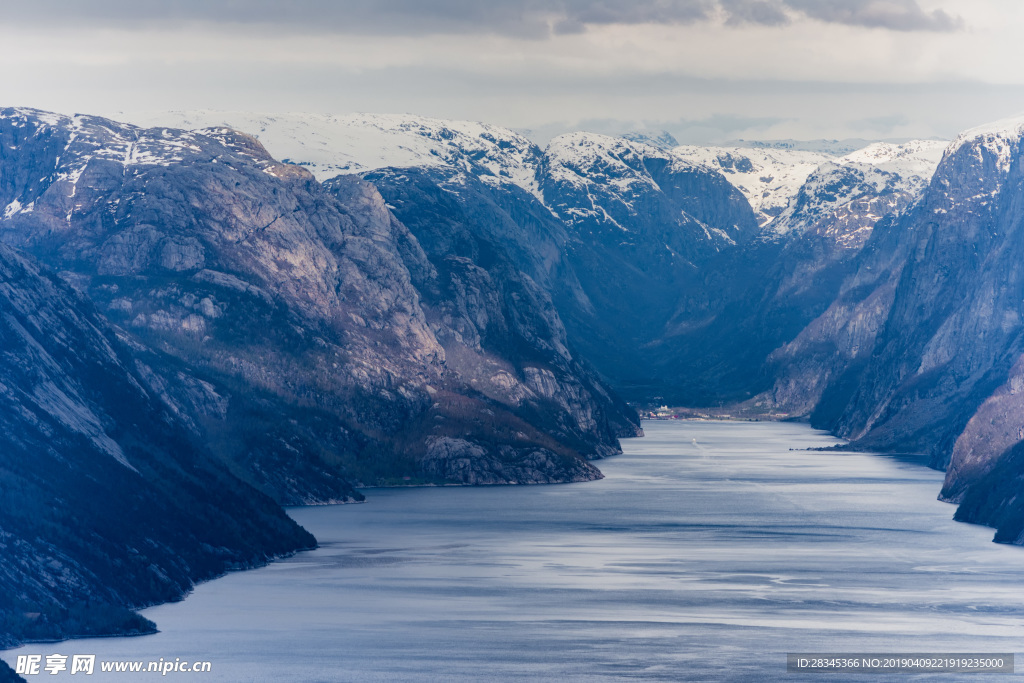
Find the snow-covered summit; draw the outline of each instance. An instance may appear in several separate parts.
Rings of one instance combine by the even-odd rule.
[[[1004,173],[1008,171],[1015,150],[1024,136],[1024,113],[1017,116],[998,120],[969,129],[960,133],[947,149],[947,154],[951,154],[966,144],[977,144],[986,149],[995,156],[999,170]]]
[[[860,249],[879,220],[885,215],[903,210],[914,202],[929,184],[948,143],[934,140],[913,140],[902,144],[878,142],[825,163],[812,171],[781,213],[767,225],[768,236],[814,231],[829,237],[840,247]]]
[[[687,239],[717,248],[734,244],[756,231],[756,223],[741,195],[723,176],[714,170],[680,158],[670,151],[639,141],[590,132],[574,132],[555,137],[544,151],[544,163],[539,175],[544,200],[551,211],[568,225],[591,234],[606,230],[617,240],[625,233],[663,234],[666,229],[678,236],[691,235]],[[689,251],[680,244],[673,245],[659,243],[674,257]]]
[[[133,120],[141,123],[171,125],[187,129],[227,126],[256,137],[276,159],[304,166],[320,180],[347,173],[362,173],[387,167],[453,166],[468,171],[484,172],[516,184],[530,191],[536,188],[535,173],[539,149],[532,141],[508,129],[476,122],[444,120],[412,115],[364,114],[333,115],[301,113],[267,114],[198,110],[134,116]]]
[[[629,232],[628,228],[613,216],[635,215],[637,211],[634,203],[638,194],[658,186],[644,166],[644,159],[649,156],[666,156],[662,150],[644,143],[598,133],[574,132],[558,136],[551,140],[544,152],[545,164],[543,179],[549,200],[553,194],[559,197],[568,192],[573,201],[562,202],[556,197],[552,210],[570,224],[589,221],[596,221],[614,226],[624,232]]]
[[[79,182],[91,162],[113,162],[135,172],[146,166],[171,166],[202,152],[205,137],[199,133],[161,128],[143,128],[99,117],[78,115],[71,116],[25,108],[0,108],[0,120],[17,132],[7,143],[13,151],[35,139],[48,139],[50,158],[48,173],[37,179],[32,179],[21,188],[19,196],[12,197],[0,210],[0,216],[6,219],[14,215],[33,212],[35,199],[50,185],[60,184],[65,187],[69,202],[67,218],[70,222]]]
[[[668,132],[663,130],[654,132],[632,131],[622,134],[621,137],[634,142],[638,142],[654,146],[665,150],[669,150],[678,146],[678,141]]]
[[[595,133],[575,132],[558,136],[551,140],[544,153],[547,163],[547,175],[554,180],[568,182],[575,185],[586,183],[610,183],[621,187],[637,182],[648,184],[654,183],[643,166],[644,158],[657,157],[669,158],[667,153],[661,149],[646,143]]]
[[[868,164],[884,171],[895,173],[906,179],[917,177],[927,181],[934,173],[949,143],[943,140],[913,140],[900,144],[881,142],[874,143],[854,152],[838,158],[835,163],[844,164]]]
[[[1011,137],[1019,137],[1024,135],[1024,112],[1018,115],[990,122],[965,130],[958,135],[949,148],[954,149],[967,141],[982,137],[994,136]]]
[[[813,232],[826,236],[842,248],[860,248],[870,235],[875,225],[884,215],[905,208],[920,189],[918,182],[906,181],[894,172],[883,170],[871,164],[827,162],[814,170],[784,210],[768,226],[766,237]]]
[[[230,127],[256,137],[274,158],[306,167],[321,181],[340,174],[368,172],[384,168],[442,167],[473,175],[487,182],[516,184],[547,205],[541,189],[545,182],[565,182],[579,187],[605,184],[614,195],[654,183],[643,159],[662,159],[681,168],[697,167],[719,172],[746,197],[761,225],[780,224],[776,219],[797,196],[808,177],[824,164],[865,165],[903,178],[909,191],[927,184],[945,149],[943,141],[917,140],[902,144],[875,143],[843,156],[819,150],[798,149],[790,146],[677,146],[665,150],[666,137],[654,141],[633,133],[618,137],[585,132],[569,133],[553,138],[544,151],[525,136],[505,128],[477,122],[445,120],[406,114],[362,114],[332,115],[299,113],[271,114],[201,110],[131,116],[133,122],[144,125],[165,125],[186,129]]]
[[[809,175],[822,164],[833,160],[832,156],[821,152],[770,148],[756,148],[683,145],[672,149],[673,155],[684,160],[718,170],[745,196],[757,215],[760,223],[765,224],[780,213],[797,193]]]
[[[902,144],[878,142],[839,157],[824,152],[768,147],[705,147],[686,145],[675,148],[673,152],[676,156],[720,170],[747,198],[763,225],[774,221],[797,196],[804,184],[812,174],[824,165],[860,165],[900,176],[906,182],[908,191],[920,189],[930,180],[948,143],[944,141],[926,140],[913,140]]]
[[[27,108],[0,109],[0,117],[10,121],[14,128],[33,128],[33,134],[44,134],[59,127],[71,131],[63,151],[75,146],[85,149],[77,149],[79,166],[93,158],[111,159],[127,165],[148,164],[165,166],[183,160],[183,154],[200,151],[195,133],[159,128],[147,129],[98,117],[78,115],[69,116]]]

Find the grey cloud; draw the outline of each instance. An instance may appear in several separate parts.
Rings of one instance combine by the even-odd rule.
[[[916,0],[719,0],[727,18],[727,24],[734,25],[748,23],[773,26],[789,23],[793,17],[801,15],[823,22],[900,31],[929,31],[948,32],[963,28],[963,20],[942,10],[926,11],[919,6]]]
[[[710,19],[714,13],[716,3],[710,0],[563,0],[558,3],[544,3],[560,20],[555,25],[555,31],[582,30],[588,25],[653,23],[687,24]]]
[[[727,15],[726,23],[730,25],[749,23],[769,26],[784,25],[790,23],[790,17],[780,2],[767,0],[720,0],[723,9]]]
[[[689,24],[724,17],[729,25],[749,23],[772,26],[785,24],[801,15],[825,22],[906,31],[949,31],[962,27],[962,20],[941,10],[925,11],[913,0],[505,0],[494,2],[483,0],[234,0],[96,0],[37,0],[31,3],[6,3],[0,25],[38,25],[42,19],[48,24],[136,27],[173,26],[203,23],[240,30],[253,29],[318,33],[392,35],[418,35],[482,33],[541,39],[556,33],[581,32],[594,25],[656,23]]]
[[[196,24],[211,24],[224,29],[242,30],[258,28],[284,32],[390,35],[429,35],[445,33],[497,33],[525,37],[542,37],[550,34],[550,23],[543,13],[528,10],[532,0],[518,0],[514,2],[479,2],[472,0],[281,0],[98,0],[86,3],[75,0],[37,0],[32,3],[18,3],[4,9],[0,24],[38,24],[42,16],[48,24],[110,26],[134,28],[147,27],[178,27]]]
[[[943,10],[925,11],[913,0],[784,0],[788,6],[812,18],[828,22],[875,28],[882,28],[900,31],[953,31],[963,27],[963,19],[952,16]]]
[[[473,0],[268,0],[97,0],[85,4],[77,0],[37,0],[5,8],[0,24],[37,24],[42,16],[50,23],[137,26],[200,23],[242,26],[268,25],[280,30],[295,29],[317,32],[358,33],[401,35],[481,32],[526,37],[545,37],[554,33],[582,31],[589,25],[646,23],[651,22],[677,24],[711,19],[716,9],[716,0],[504,0],[497,2]]]
[[[674,122],[665,122],[661,127],[675,136],[677,140],[686,144],[708,144],[719,143],[737,137],[749,137],[758,138],[763,136],[764,132],[777,125],[793,119],[775,116],[750,117],[736,114],[722,113],[699,119],[685,119]]]

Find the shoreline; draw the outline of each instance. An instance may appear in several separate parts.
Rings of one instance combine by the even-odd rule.
[[[727,440],[730,434],[744,441],[751,437],[755,439],[754,446],[758,445],[756,434],[760,434],[762,429],[767,429],[767,433],[787,433],[790,431],[800,431],[797,425],[793,425],[788,428],[781,424],[774,427],[767,423],[761,426],[732,427],[728,425],[722,424],[718,429],[714,428],[715,422],[730,422],[729,420],[699,420],[677,420],[680,422],[690,422],[690,427],[683,423],[674,427],[667,424],[651,424],[652,431],[654,431],[661,435],[659,438],[671,437],[672,434],[676,434],[674,441],[680,441],[684,447],[682,452],[690,452],[687,450],[690,439],[691,441],[689,432],[693,431],[700,441],[700,433],[715,434],[723,440]],[[799,445],[827,442],[827,437],[825,433],[818,430],[814,430],[817,436],[811,440],[802,442],[790,440],[788,444],[784,441],[772,442],[770,443],[776,443],[776,447],[770,448],[764,451],[765,455],[775,458],[775,461],[762,462],[760,456],[761,449],[756,447],[752,450],[746,447],[741,450],[747,454],[743,456],[756,469],[760,468],[762,470],[767,467],[771,467],[771,462],[776,462],[782,465],[797,458],[802,458],[805,462],[808,457],[806,451],[811,449],[803,448],[797,449],[804,452],[803,456],[793,453],[788,457],[779,451],[785,450],[791,445]],[[668,457],[661,459],[651,459],[647,457],[649,453],[658,453],[665,452],[655,448],[647,447],[642,447],[642,442],[638,441],[632,442],[639,451],[641,456],[640,461],[649,460],[640,473],[656,473],[668,466],[674,467],[675,459]],[[386,549],[390,553],[394,553],[406,548],[409,544],[408,540],[393,541],[389,538],[385,538],[374,545],[368,547],[370,551],[360,554],[357,553],[356,559],[367,559],[374,560],[377,556],[376,552],[380,549]],[[728,473],[722,474],[719,470],[718,465],[714,462],[704,462],[704,459],[698,457],[695,461],[701,470],[713,473],[714,478],[713,481],[723,481],[725,482],[732,481]],[[634,480],[628,476],[621,479],[626,485],[629,490],[634,490],[639,499],[644,499],[648,495],[643,491],[649,488],[644,477]],[[600,495],[595,496],[592,491],[580,489],[578,493],[568,497],[566,500],[572,501],[578,497],[590,499],[586,506],[600,508],[604,506]],[[351,546],[357,550],[362,549],[362,545],[359,539],[368,538],[378,538],[369,532],[374,531],[371,527],[370,531],[365,531],[362,535],[356,534],[355,539],[348,539],[341,545],[346,546]],[[148,641],[134,641],[138,643],[126,647],[125,649],[144,651],[152,650],[158,654],[162,647],[159,643],[154,645],[147,645]],[[694,531],[694,529],[700,528],[702,524],[702,520],[689,520],[690,523],[682,524],[679,528],[682,532],[696,534],[695,538],[702,538],[699,531]],[[855,477],[857,469],[851,469],[850,461],[844,462],[842,458],[831,458],[838,464],[839,472],[853,472]],[[338,537],[345,537],[350,535],[350,531],[345,530],[346,525],[340,522],[342,520],[337,520],[331,523],[333,528],[336,528]],[[650,531],[646,523],[650,520],[642,519],[640,523],[636,526],[636,532],[643,538],[647,538],[646,533]],[[161,632],[166,633],[181,633],[182,627],[180,624],[172,624],[169,620],[164,628]],[[459,509],[463,509],[463,504],[457,500],[452,503],[444,504],[446,510],[450,508]],[[435,495],[429,496],[432,500],[437,501],[441,499],[450,499],[450,494],[446,494],[439,492]],[[391,524],[402,524],[402,519],[406,518],[405,516],[395,517],[394,511],[390,511],[389,514],[392,519]],[[689,490],[691,481],[696,481],[688,477],[684,477],[679,480],[684,482],[683,490]],[[488,492],[479,492],[474,497],[475,500],[483,501],[487,500]],[[895,476],[889,477],[885,480],[895,483],[902,481],[904,477],[898,474]],[[543,511],[539,512],[534,511],[528,518],[532,520],[538,516],[543,517],[548,513]],[[314,576],[319,577],[320,567],[329,565],[313,563],[314,569]],[[532,533],[534,527],[523,527],[518,529],[517,533]],[[415,530],[410,531],[407,528],[405,532],[408,538],[414,539],[418,538]],[[618,526],[612,525],[602,533],[618,533]],[[515,496],[514,501],[528,500],[538,500],[533,496],[527,496],[525,497]],[[433,562],[429,557],[424,558],[416,554],[417,561],[424,562]],[[921,474],[916,474],[905,477],[910,480],[917,480],[921,478]],[[666,503],[664,509],[669,510],[676,510],[674,504],[670,503]],[[788,590],[794,590],[792,586],[788,587],[784,584],[779,584],[784,593]],[[758,521],[756,517],[747,517],[747,523],[754,524]],[[922,493],[926,494],[932,487],[926,484],[924,489],[917,489]],[[660,551],[653,553],[652,557],[656,560],[662,559]],[[951,521],[947,513],[940,512],[939,516],[945,520]],[[377,586],[376,579],[367,579],[367,585]],[[336,545],[331,538],[325,538],[325,545]],[[755,571],[751,576],[756,576],[764,570],[759,567],[755,567]],[[760,583],[755,582],[751,584],[753,590],[760,590]],[[150,654],[141,654],[133,658],[142,659],[149,658]],[[579,518],[590,524],[592,521],[589,516],[584,516]],[[466,556],[475,561],[480,558],[478,555],[470,554]],[[411,505],[406,502],[404,509],[415,509],[417,505]],[[362,568],[358,570],[364,573],[368,572],[372,575],[374,570]],[[365,517],[369,512],[369,508],[359,513],[361,517]],[[225,662],[223,666],[233,666],[237,663],[233,660],[230,662]],[[499,545],[503,542],[500,538],[497,541],[492,538],[488,543],[492,542]],[[619,507],[622,510],[627,511],[634,508],[630,506],[623,508],[620,502]],[[757,476],[753,476],[748,480],[753,481],[763,481]],[[500,512],[493,512],[497,519],[503,519]],[[335,553],[340,552],[338,546],[332,550],[328,550],[328,553],[334,552]],[[567,505],[566,509],[575,510],[577,505]],[[397,590],[405,584],[394,584],[393,588]],[[676,538],[671,535],[677,533],[676,531],[668,530],[669,537]],[[393,494],[392,498],[402,498],[403,494]],[[532,576],[525,568],[522,576]],[[875,468],[867,463],[862,466],[869,468],[869,471]],[[324,519],[335,519],[328,514],[321,517]],[[556,582],[552,587],[553,589],[560,588],[560,584]],[[484,503],[485,507],[489,509],[493,507],[490,503]],[[460,513],[450,513],[455,515],[452,519],[458,519]],[[233,591],[239,595],[244,595],[245,591]],[[210,658],[203,654],[198,654],[197,657],[202,658]],[[581,561],[583,565],[589,566],[585,558]],[[327,506],[298,506],[301,507],[309,507],[318,508]],[[812,483],[818,479],[811,477],[808,481]],[[657,550],[659,544],[653,544],[652,549]],[[430,580],[429,571],[427,571],[428,576],[424,578],[425,581]],[[926,495],[922,497],[922,501],[931,497]],[[737,495],[742,495],[742,490],[738,489]],[[930,481],[935,477],[924,476]],[[782,505],[785,510],[789,510],[789,506]],[[390,556],[385,554],[384,560],[388,560]],[[981,525],[968,524],[968,526],[974,527]],[[360,564],[351,566],[355,567],[364,567]],[[119,654],[115,657],[111,656],[113,658],[119,658],[123,656]],[[541,496],[542,499],[547,500],[548,496]],[[597,547],[610,547],[612,546],[598,545]],[[409,487],[388,487],[391,488],[411,488]],[[495,530],[492,526],[485,529]],[[339,509],[344,518],[344,511]],[[797,587],[795,590],[804,590],[802,588]],[[416,546],[418,554],[420,546]],[[820,490],[817,495],[823,495]],[[722,484],[725,486],[732,486],[729,484]],[[448,552],[442,548],[441,552]],[[760,491],[760,488],[756,488],[755,491]],[[450,539],[441,539],[446,542]],[[310,528],[316,528],[315,524]],[[567,529],[570,533],[573,529]],[[340,550],[346,550],[343,546]],[[305,564],[301,560],[299,564]],[[389,563],[384,566],[392,566]],[[242,680],[241,676],[236,680]],[[497,508],[503,507],[498,504]],[[601,524],[597,525],[603,529]],[[592,527],[588,526],[585,528],[589,529]],[[226,668],[221,671],[228,671]],[[732,422],[742,422],[733,420]],[[731,514],[727,510],[726,514]],[[986,531],[988,527],[983,527]],[[320,581],[320,577],[315,580]],[[20,653],[24,649],[19,649]],[[449,547],[445,544],[444,548]],[[235,597],[232,593],[231,598]],[[656,601],[651,603],[653,606]],[[61,650],[58,646],[57,651]],[[418,495],[413,498],[419,498]],[[885,526],[880,524],[876,526]],[[438,544],[443,541],[437,541]],[[399,563],[394,566],[400,566]],[[32,677],[28,677],[30,681]],[[913,468],[919,471],[918,468]],[[853,486],[856,484],[849,484]],[[350,565],[343,565],[347,567]]]
[[[804,423],[808,420],[762,415],[758,417],[717,414],[695,409],[685,409],[688,414],[679,413],[673,417],[642,417],[640,421],[663,422],[672,422],[775,423]],[[197,586],[237,573],[263,568],[281,560],[319,549],[319,540],[316,546],[268,557],[265,561],[229,569],[215,576],[196,582],[191,589],[176,599],[131,609],[136,614],[152,607],[180,602],[188,598]],[[595,480],[575,482],[471,484],[447,483],[440,484],[430,483],[378,485],[359,489],[368,492],[379,490],[442,488],[467,488],[545,486],[588,483]],[[846,451],[851,453],[880,456],[897,460],[935,471],[924,462],[920,454],[887,453],[880,451],[859,449],[848,444],[836,444],[831,446],[790,449],[791,451],[836,452]],[[152,630],[141,632],[90,634],[57,639],[24,640],[4,649],[0,652],[13,652],[27,645],[50,644],[99,638],[135,638],[159,634],[160,628],[155,623]],[[371,501],[368,497],[363,500],[347,500],[289,506],[282,506],[286,513],[292,510],[360,504]],[[984,524],[954,520],[959,523],[989,529],[994,528]],[[998,543],[1012,546],[1017,544]]]

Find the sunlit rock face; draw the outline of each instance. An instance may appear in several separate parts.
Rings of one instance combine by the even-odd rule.
[[[526,472],[535,453],[543,453],[544,478],[556,481],[600,476],[587,460],[618,452],[617,435],[637,434],[636,416],[567,348],[561,323],[544,293],[510,265],[428,257],[416,236],[397,220],[374,186],[354,179],[337,181],[328,191],[305,168],[276,162],[254,138],[223,127],[191,132],[161,128],[142,129],[92,117],[66,117],[25,110],[5,110],[0,126],[3,142],[3,240],[40,258],[93,299],[106,316],[152,355],[152,382],[193,428],[240,476],[284,503],[328,502],[354,497],[352,484],[438,480],[437,457],[428,457],[428,437],[456,436],[480,447],[493,484],[502,481],[493,463],[513,463]],[[506,349],[479,342],[489,332],[491,339],[507,339]]]

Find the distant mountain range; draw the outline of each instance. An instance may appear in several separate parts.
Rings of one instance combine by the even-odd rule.
[[[593,461],[620,451],[617,439],[641,434],[636,411],[623,401],[719,407],[732,413],[808,419],[863,448],[923,453],[948,474],[942,497],[960,504],[957,518],[993,525],[1000,541],[1024,543],[1024,440],[1021,229],[1023,123],[1012,121],[964,133],[955,142],[915,141],[805,150],[789,144],[683,147],[662,136],[566,133],[543,147],[497,126],[410,116],[177,112],[131,125],[95,117],[0,109],[0,391],[6,440],[0,454],[5,509],[0,524],[19,570],[0,575],[6,645],[21,639],[148,628],[124,609],[176,598],[196,582],[235,566],[250,566],[315,543],[274,505],[361,500],[357,488],[374,484],[482,484],[581,481],[601,477]],[[156,578],[145,582],[131,570],[116,579],[113,567],[144,568]],[[33,582],[50,567],[64,579]]]

